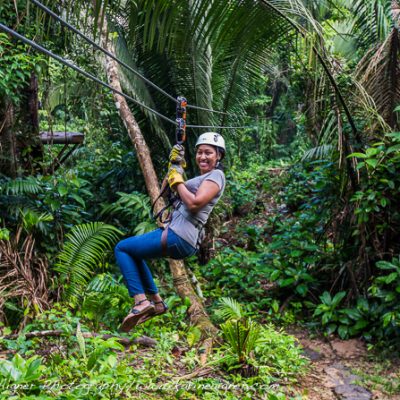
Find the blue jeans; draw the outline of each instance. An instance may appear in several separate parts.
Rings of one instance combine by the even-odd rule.
[[[121,241],[115,246],[115,257],[127,285],[130,296],[146,293],[151,294],[157,294],[158,290],[155,284],[150,270],[144,259],[157,258],[163,257],[162,253],[161,236],[163,229],[159,228],[151,232],[138,236],[131,237]],[[197,251],[194,247],[174,233],[171,229],[168,229],[167,244],[167,257],[175,259],[182,259],[192,255]]]

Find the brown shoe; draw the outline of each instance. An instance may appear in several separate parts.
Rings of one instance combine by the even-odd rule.
[[[162,300],[158,302],[152,302],[152,304],[161,304],[163,305],[163,309],[162,310],[157,312],[155,308],[155,310],[153,313],[145,315],[138,321],[137,325],[140,324],[141,324],[154,317],[158,315],[161,315],[167,312],[168,311],[168,307],[166,303]]]
[[[132,328],[140,323],[142,323],[141,318],[154,314],[155,310],[155,306],[151,303],[146,307],[142,310],[138,310],[134,308],[135,306],[139,305],[149,300],[145,299],[141,301],[137,303],[136,303],[129,313],[122,322],[120,327],[120,331],[125,332],[129,332]]]
[[[158,304],[162,304],[163,305],[163,309],[157,312],[158,311],[155,311],[155,315],[161,315],[167,312],[169,308],[168,307],[166,303],[162,300],[161,301],[155,302],[153,302],[154,305]]]

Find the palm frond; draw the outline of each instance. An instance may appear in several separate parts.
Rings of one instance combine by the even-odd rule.
[[[94,222],[75,226],[66,237],[67,241],[62,251],[58,255],[55,270],[60,273],[62,279],[66,284],[66,296],[69,298],[79,298],[99,263],[103,258],[106,251],[111,249],[122,233],[116,227],[100,222]]]
[[[0,184],[0,193],[8,195],[20,195],[33,194],[37,194],[42,191],[42,188],[39,181],[35,178],[30,176],[25,178],[19,178],[12,180],[5,181],[4,183]]]
[[[37,195],[44,191],[44,187],[38,179],[33,177],[27,177],[25,178],[19,178],[12,180],[8,179],[0,182],[0,203],[2,206],[0,213],[7,220],[16,220],[22,216],[25,221],[34,215],[39,218],[37,221],[39,223],[44,221],[49,215],[44,219],[43,209],[40,209],[35,197]],[[24,215],[30,214],[25,220]],[[45,228],[42,224],[40,228]],[[42,213],[42,217],[39,217]]]
[[[400,36],[398,28],[393,28],[389,35],[382,44],[377,46],[362,59],[357,67],[356,76],[361,84],[373,99],[377,110],[382,116],[388,125],[393,128],[397,127],[399,123],[394,112],[394,107],[400,103],[400,64],[399,60],[400,48]]]
[[[352,82],[356,90],[354,93],[353,101],[357,106],[360,110],[359,112],[362,118],[365,122],[365,128],[366,126],[365,134],[367,139],[370,140],[374,138],[377,139],[380,132],[390,132],[391,130],[390,126],[387,123],[377,109],[375,102],[371,95],[367,92],[366,88],[358,81],[356,79],[352,79]]]
[[[102,215],[123,213],[125,217],[130,217],[134,216],[139,217],[139,219],[149,218],[151,209],[150,202],[148,196],[144,194],[137,192],[127,193],[121,192],[117,192],[119,199],[113,203],[108,205],[104,206],[101,213]]]
[[[332,152],[334,148],[332,145],[322,145],[310,149],[306,151],[302,157],[302,161],[306,161],[319,160],[324,159],[331,158]]]
[[[46,224],[54,220],[54,216],[46,212],[38,212],[28,208],[26,208],[22,210],[21,209],[20,213],[22,221],[22,225],[27,232],[32,232],[36,228],[40,230],[41,232],[46,233],[49,231],[49,226]]]
[[[360,44],[364,49],[368,49],[376,44],[385,40],[392,26],[391,2],[384,0],[367,0],[354,0],[349,4],[349,8],[354,16],[354,20],[352,26],[352,31],[356,36]]]
[[[119,199],[112,204],[103,206],[101,213],[104,216],[112,216],[129,222],[127,224],[134,235],[139,235],[148,232],[156,228],[156,225],[150,216],[151,212],[151,208],[148,196],[143,194],[134,192],[129,194],[127,193],[117,192]]]
[[[48,289],[49,285],[48,278],[48,261],[46,257],[38,255],[33,236],[29,235],[22,239],[21,230],[20,228],[10,240],[0,240],[0,321],[4,322],[5,312],[4,307],[15,305],[13,310],[23,313],[23,320],[22,325],[26,324],[27,320],[48,307]]]
[[[82,315],[89,317],[95,323],[95,329],[98,329],[100,321],[110,327],[115,326],[121,319],[126,310],[131,304],[132,300],[125,285],[119,280],[109,273],[97,274],[89,283],[85,292],[81,309]]]
[[[219,305],[217,309],[217,314],[225,320],[234,319],[240,319],[244,318],[244,313],[242,307],[239,302],[231,298],[223,297],[219,300]]]
[[[89,283],[87,287],[87,292],[96,292],[103,293],[112,292],[120,287],[121,283],[112,275],[108,273],[103,273],[95,276]]]
[[[125,68],[121,67],[120,69],[121,75],[121,81],[125,89],[126,93],[130,95],[148,106],[154,109],[158,108],[157,104],[156,104],[149,88],[144,81]],[[163,146],[169,150],[170,144],[166,130],[170,130],[170,127],[165,127],[159,117],[147,110],[142,110],[144,115],[149,119],[151,128],[155,132]],[[118,37],[116,49],[118,58],[133,69],[137,70],[138,68],[132,56],[132,52],[128,47],[128,45],[124,37],[120,34]]]
[[[220,326],[225,339],[228,342],[229,346],[228,350],[237,356],[237,363],[240,365],[246,363],[251,352],[254,348],[260,336],[260,327],[258,323],[250,319],[244,320],[229,320]]]
[[[357,53],[357,41],[355,35],[351,31],[351,27],[346,19],[343,21],[335,21],[332,23],[332,27],[338,34],[333,38],[333,42],[334,52],[337,54],[343,55],[346,59],[351,60],[356,60],[358,56]]]

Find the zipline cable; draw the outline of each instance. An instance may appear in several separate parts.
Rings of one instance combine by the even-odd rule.
[[[42,53],[47,55],[65,65],[73,69],[77,72],[92,80],[101,85],[131,101],[149,111],[153,113],[166,121],[173,124],[173,125],[177,125],[177,122],[167,117],[155,110],[135,99],[114,88],[110,85],[102,81],[96,77],[71,63],[66,60],[60,56],[55,54],[41,46],[35,42],[21,35],[15,31],[0,23],[0,29],[14,37],[29,45]]]
[[[218,129],[250,129],[253,127],[249,126],[212,126],[194,125],[186,125],[186,128],[194,128],[211,129],[209,128]]]
[[[231,116],[235,116],[236,118],[236,115],[229,113],[221,111],[215,110],[210,109],[194,105],[187,104],[187,108],[194,109],[211,112],[213,113],[226,115]]]
[[[139,72],[134,69],[116,57],[111,53],[99,45],[83,33],[60,17],[51,10],[37,0],[30,0],[36,5],[52,17],[81,37],[91,45],[105,54],[137,76],[141,79],[176,103],[178,101],[171,95],[145,77]]]
[[[128,65],[119,59],[111,53],[99,45],[83,33],[60,17],[55,13],[37,0],[30,0],[38,7],[72,31],[81,37],[90,44],[127,69],[148,84],[171,100],[177,103],[177,99],[175,98],[157,85],[144,76],[139,72]],[[226,115],[234,116],[235,115],[226,112],[214,110],[194,105],[189,105],[188,103],[187,108],[196,109],[204,111]]]
[[[0,30],[1,30],[20,40],[26,44],[34,48],[40,52],[56,60],[62,64],[74,70],[89,79],[97,83],[113,92],[118,94],[158,116],[168,122],[176,126],[179,124],[177,122],[165,116],[159,112],[146,105],[126,94],[114,88],[110,85],[77,66],[67,61],[67,60],[60,56],[51,52],[35,42],[27,38],[1,23],[0,24]],[[188,128],[203,128],[226,129],[237,129],[252,128],[249,126],[234,127],[230,126],[209,126],[191,125],[187,125]]]

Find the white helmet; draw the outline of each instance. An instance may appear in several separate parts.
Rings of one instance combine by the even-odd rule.
[[[195,146],[197,149],[197,146],[204,144],[210,145],[218,147],[220,151],[224,154],[226,150],[225,145],[225,141],[223,137],[219,134],[214,132],[208,132],[201,134],[198,138]]]

